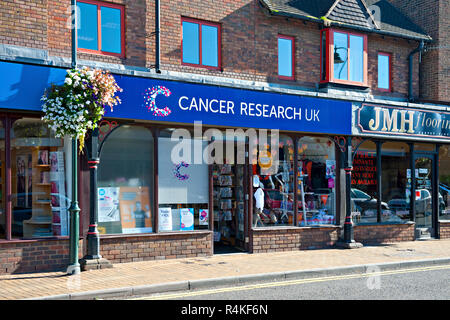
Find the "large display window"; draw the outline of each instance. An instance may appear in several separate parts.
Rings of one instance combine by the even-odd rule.
[[[284,135],[279,135],[278,147],[268,143],[258,147],[258,163],[253,165],[253,195],[254,201],[253,210],[253,227],[272,226],[289,225],[293,225],[294,219],[294,172],[293,168],[294,152],[294,146],[293,139]],[[272,142],[272,137],[268,135],[268,142]]]
[[[154,232],[154,214],[152,213],[154,168],[153,160],[154,152],[153,135],[149,129],[135,125],[123,125],[110,133],[105,141],[101,151],[98,173],[98,229],[100,234],[120,234],[149,233]]]
[[[411,206],[410,202],[411,196],[411,171],[410,167],[411,159],[410,148],[407,143],[399,142],[386,142],[382,144],[381,165],[382,202],[388,205],[388,210],[382,210],[381,222],[405,222],[411,220]]]
[[[67,196],[66,191],[65,151],[63,139],[55,137],[53,132],[40,119],[24,118],[14,122],[11,131],[11,204],[12,208],[11,231],[12,238],[38,238],[58,236],[65,236],[69,234],[68,226],[69,222],[68,211],[70,200]]]
[[[5,200],[5,160],[5,130],[3,126],[3,122],[0,120],[0,240],[6,238],[6,221]]]
[[[439,153],[439,220],[450,220],[450,145],[440,146]]]
[[[353,166],[351,184],[351,209],[354,224],[363,223],[377,223],[378,190],[377,171],[377,146],[375,142],[371,141],[366,141],[362,142],[355,139],[352,142],[352,149],[356,150],[353,160]],[[387,210],[387,205],[382,202],[382,208]]]
[[[299,210],[298,208],[299,217],[298,222],[299,226],[308,226],[332,224],[336,224],[336,154],[334,142],[327,138],[319,137],[307,137],[299,138],[298,145],[298,184]]]
[[[203,161],[202,154],[195,154],[195,152],[202,152],[208,144],[206,140],[193,138],[190,131],[183,129],[166,129],[161,131],[158,140],[158,202],[159,206],[158,219],[158,228],[159,232],[171,231],[187,231],[194,230],[209,229],[209,171],[208,164]],[[200,161],[193,161],[196,159]]]

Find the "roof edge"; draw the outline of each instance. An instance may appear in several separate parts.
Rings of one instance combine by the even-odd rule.
[[[434,40],[430,35],[418,36],[407,35],[399,33],[378,29],[374,29],[366,28],[348,24],[338,22],[328,19],[326,16],[320,17],[307,16],[298,14],[288,13],[276,10],[271,9],[269,5],[263,0],[257,1],[265,8],[268,10],[270,15],[274,16],[289,17],[314,22],[328,26],[336,26],[348,28],[357,30],[369,33],[374,33],[394,37],[417,41],[421,41],[430,42]],[[336,3],[339,1],[337,0]]]

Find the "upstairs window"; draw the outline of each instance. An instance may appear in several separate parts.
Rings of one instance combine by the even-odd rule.
[[[111,55],[121,57],[125,57],[124,12],[124,6],[95,1],[87,0],[77,1],[79,19],[78,19],[77,42],[79,51],[84,52]]]
[[[208,22],[185,18],[182,18],[182,64],[194,66],[199,66],[214,69],[220,69],[221,61],[221,57],[220,50],[221,46],[220,41],[220,25]]]
[[[321,74],[321,82],[328,82],[362,86],[367,86],[367,36],[363,35],[330,29],[322,30],[321,39],[321,55],[322,59]]]
[[[392,76],[391,69],[391,54],[387,53],[383,53],[381,52],[379,53],[378,54],[378,90],[382,91],[386,91],[390,92],[392,87],[391,80]]]
[[[294,38],[289,36],[278,35],[278,75],[280,79],[289,80],[294,80],[294,54],[295,50],[294,43]]]

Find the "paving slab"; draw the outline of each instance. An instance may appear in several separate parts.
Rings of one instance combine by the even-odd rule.
[[[368,266],[382,266],[382,268],[408,268],[437,264],[450,264],[450,239],[443,240],[417,241],[367,246],[356,249],[323,249],[251,254],[244,253],[216,255],[205,257],[147,261],[141,262],[114,264],[113,268],[85,271],[78,275],[69,276],[62,272],[33,273],[4,275],[0,276],[0,299],[5,300],[34,299],[87,299],[117,297],[127,297],[136,295],[228,285],[242,284],[247,282],[268,281],[356,272],[364,272]]]

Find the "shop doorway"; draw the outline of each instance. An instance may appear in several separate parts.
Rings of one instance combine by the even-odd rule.
[[[415,175],[413,193],[414,191],[414,208],[416,228],[416,238],[421,239],[425,239],[434,237],[436,228],[435,227],[437,207],[436,204],[441,199],[436,199],[435,180],[435,157],[433,154],[415,153],[414,158]]]
[[[234,141],[227,141],[226,145],[233,150],[232,154],[227,153],[224,157],[222,163],[212,165],[214,228],[214,254],[220,254],[246,252],[248,249],[248,234],[247,214],[248,206],[248,197],[246,197],[249,177],[248,172],[248,159],[246,155],[247,144],[239,146],[239,143],[235,144]]]

